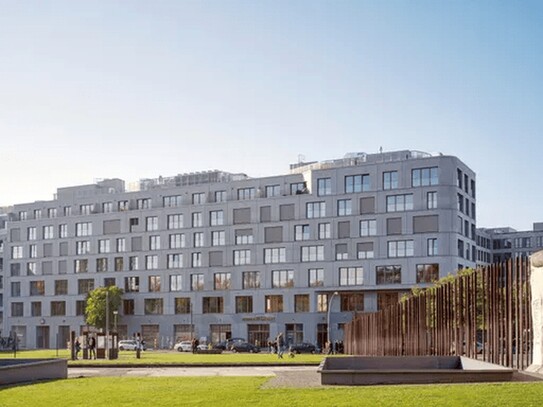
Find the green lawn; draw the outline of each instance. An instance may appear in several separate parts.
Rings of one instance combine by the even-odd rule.
[[[535,382],[527,383],[451,385],[374,386],[366,387],[338,387],[295,389],[261,389],[260,386],[269,378],[253,377],[193,377],[159,378],[108,378],[93,378],[73,379],[14,387],[0,390],[0,407],[51,406],[128,406],[132,407],[145,406],[240,406],[251,405],[274,406],[454,406],[541,406],[543,398],[543,383]]]
[[[185,352],[165,351],[148,351],[142,352],[141,358],[137,360],[135,352],[131,351],[121,351],[117,360],[87,360],[69,361],[69,366],[76,366],[80,364],[112,365],[119,364],[141,365],[158,364],[245,364],[249,363],[262,364],[313,364],[318,365],[325,355],[319,355],[303,354],[297,355],[293,358],[288,358],[286,354],[284,359],[278,359],[276,355],[272,355],[267,353],[251,354],[246,354],[226,353],[214,355],[194,354]],[[17,352],[17,358],[55,358],[58,353],[54,350],[33,350],[31,351],[23,351]],[[67,359],[71,356],[68,350],[59,350],[58,357]],[[0,358],[12,358],[14,353],[0,353]]]

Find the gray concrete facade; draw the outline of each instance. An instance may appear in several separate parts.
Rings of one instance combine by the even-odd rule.
[[[351,154],[342,159],[292,165],[289,174],[259,178],[217,171],[141,181],[138,191],[126,191],[123,180],[109,179],[95,184],[58,189],[54,200],[14,205],[7,224],[4,246],[4,332],[17,331],[21,348],[65,347],[70,330],[86,330],[83,313],[86,292],[94,287],[115,284],[125,290],[117,324],[121,338],[141,331],[150,347],[164,348],[192,334],[215,342],[230,337],[242,337],[261,344],[283,331],[289,341],[325,344],[328,300],[337,291],[331,306],[332,340],[342,339],[342,324],[351,320],[355,312],[372,312],[397,299],[415,285],[423,286],[462,267],[475,267],[475,173],[456,157],[406,151],[373,154]]]

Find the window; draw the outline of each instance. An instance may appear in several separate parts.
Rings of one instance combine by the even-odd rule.
[[[205,193],[193,193],[192,196],[192,204],[196,205],[205,203]]]
[[[276,270],[272,272],[272,288],[290,288],[294,287],[293,270]]]
[[[102,203],[102,212],[105,213],[109,213],[113,212],[113,203],[111,202],[106,202]]]
[[[129,259],[129,269],[130,271],[134,271],[139,269],[139,264],[138,257],[136,256],[130,256]]]
[[[296,195],[303,194],[307,193],[307,189],[306,184],[305,182],[300,182],[296,183],[291,183],[290,186],[290,195]]]
[[[106,258],[97,258],[96,261],[96,271],[99,272],[104,272],[108,271],[108,259]]]
[[[183,215],[181,214],[174,214],[172,215],[168,215],[167,218],[168,225],[168,229],[179,229],[183,227]]]
[[[318,239],[322,240],[323,239],[330,239],[331,237],[331,228],[330,223],[321,223],[319,224],[318,225]]]
[[[202,307],[202,311],[204,314],[209,313],[223,313],[224,311],[224,301],[222,297],[203,297]]]
[[[156,255],[147,255],[146,257],[145,255],[146,263],[146,270],[149,270],[158,269],[158,256]]]
[[[160,292],[161,288],[161,276],[153,275],[155,276],[148,276],[148,291],[151,292]]]
[[[376,266],[376,285],[393,284],[401,284],[401,265],[394,265],[392,266]]]
[[[88,236],[92,235],[92,223],[90,222],[83,222],[81,223],[76,223],[76,236]]]
[[[94,204],[82,204],[84,205],[80,205],[80,213],[83,215],[89,215],[93,212],[94,208]]]
[[[254,187],[250,187],[248,188],[242,188],[238,189],[238,200],[247,200],[254,199],[255,197],[255,189]]]
[[[129,210],[129,203],[127,200],[123,200],[118,202],[117,207],[118,211],[125,211]]]
[[[123,314],[126,315],[134,315],[135,311],[135,301],[132,299],[127,299],[123,300]]]
[[[202,232],[197,232],[193,234],[193,247],[203,247],[204,245],[204,233]]]
[[[317,194],[318,196],[331,195],[332,191],[331,190],[331,178],[321,178],[317,179]]]
[[[42,306],[41,302],[31,302],[31,316],[36,317],[38,317],[42,315]]]
[[[163,206],[166,207],[176,207],[181,206],[182,202],[182,196],[180,195],[177,195],[173,196],[167,196],[163,197]]]
[[[84,273],[88,272],[88,259],[78,259],[74,261],[74,269],[75,273]]]
[[[345,176],[345,193],[351,193],[366,192],[370,190],[370,176],[366,174],[367,175],[359,175]]]
[[[110,251],[110,240],[108,239],[101,239],[99,240],[98,241],[98,253],[109,253]]]
[[[225,202],[226,200],[226,191],[215,191],[214,195],[215,197],[215,202]]]
[[[298,313],[303,312],[309,312],[309,295],[307,294],[299,294],[294,296],[294,311]]]
[[[175,298],[175,314],[190,314],[191,312],[191,302],[190,298],[182,297],[178,298]]]
[[[202,213],[200,212],[194,212],[196,213],[192,213],[192,227],[202,227],[203,225]]]
[[[438,167],[432,167],[428,168],[414,169],[412,171],[412,187],[438,185]]]
[[[339,286],[346,286],[363,285],[363,267],[340,267],[339,270]]]
[[[76,241],[76,254],[81,255],[86,254],[90,252],[90,241]]]
[[[352,213],[352,206],[351,201],[352,200],[348,199],[337,200],[337,215],[340,216],[344,216],[351,215]]]
[[[437,192],[429,192],[426,194],[427,200],[426,198],[427,204],[427,209],[436,209],[437,207]]]
[[[253,311],[253,300],[252,296],[236,296],[236,313],[252,313]]]
[[[227,272],[222,272],[220,273],[215,273],[214,276],[214,289],[217,290],[227,290],[231,288],[231,273]]]
[[[59,227],[59,238],[64,238],[68,237],[68,228],[67,224],[60,224]]]
[[[170,275],[170,291],[181,291],[182,289],[182,275]]]
[[[79,279],[78,282],[78,293],[79,295],[83,295],[88,293],[93,290],[94,290],[94,279]]]
[[[27,212],[25,211],[19,211],[19,220],[26,220],[28,219]]]
[[[30,240],[35,240],[37,239],[37,235],[36,231],[37,231],[36,227],[28,227],[27,230],[27,240],[32,241]]]
[[[234,265],[246,265],[251,264],[251,251],[246,249],[247,250],[234,250],[233,253],[233,259]]]
[[[41,219],[42,217],[42,213],[41,209],[36,209],[32,212],[34,212],[34,219]]]
[[[54,290],[54,294],[57,296],[62,295],[67,295],[68,293],[68,281],[66,280],[55,280]]]
[[[43,280],[38,280],[34,281],[30,281],[30,296],[43,296],[45,293],[45,281]]]
[[[324,259],[324,246],[305,246],[301,247],[301,261],[303,262],[318,261],[323,261]]]
[[[320,268],[314,268],[308,270],[308,286],[311,287],[320,287],[324,286],[324,269]]]
[[[169,235],[169,248],[172,249],[182,248],[185,247],[185,235],[183,234],[173,234]]]
[[[129,277],[125,277],[125,281],[124,288],[126,293],[137,292],[139,292],[139,277],[135,276],[131,276]]]
[[[327,312],[328,308],[328,295],[326,294],[317,294],[317,312]]]
[[[365,242],[363,243],[358,243],[357,246],[357,255],[358,259],[369,259],[374,258],[374,246],[373,242]]]
[[[28,262],[27,265],[27,274],[28,276],[37,275],[37,271],[36,264],[35,262]]]
[[[326,203],[324,202],[310,202],[306,203],[306,216],[308,219],[311,218],[316,218],[325,217],[326,215]]]
[[[65,316],[66,314],[66,302],[64,301],[51,301],[50,306],[51,307],[50,312],[51,316]]]
[[[427,255],[430,256],[437,256],[438,254],[438,242],[437,238],[431,238],[427,239]]]
[[[116,272],[121,271],[123,271],[124,267],[124,261],[123,257],[115,257],[114,260],[114,269]]]
[[[439,280],[439,264],[433,263],[435,264],[419,264],[416,266],[417,274],[417,283],[432,283]]]
[[[183,256],[183,255],[179,253],[174,253],[176,254],[168,254],[167,257],[167,268],[169,269],[182,268]]]
[[[29,258],[37,258],[37,245],[33,244],[29,245]],[[22,249],[21,251],[21,257],[22,255]]]
[[[360,235],[361,237],[370,236],[375,236],[376,234],[376,220],[364,220],[360,221]]]
[[[253,233],[252,229],[239,229],[235,231],[235,244],[237,245],[252,244],[253,242]]]
[[[212,245],[213,246],[224,246],[225,244],[225,231],[213,231],[212,233],[211,231]]]
[[[151,207],[151,199],[147,198],[142,198],[144,199],[137,199],[136,204],[137,202],[137,209],[141,210],[144,209],[150,209]]]
[[[413,209],[413,194],[405,194],[403,195],[394,195],[386,197],[387,207],[387,212],[393,212],[411,210]]]
[[[281,295],[266,295],[265,298],[265,312],[268,313],[274,313],[283,312],[283,296]]]
[[[389,258],[404,257],[409,257],[414,255],[413,242],[412,240],[404,240],[400,241],[389,241],[387,244],[387,254]]]
[[[340,298],[340,310],[343,312],[360,312],[364,311],[364,293],[341,293]]]
[[[250,272],[243,272],[243,276],[242,287],[244,289],[256,289],[260,288],[260,273],[256,271],[252,271]]]
[[[266,197],[270,197],[279,196],[280,194],[280,185],[269,185],[265,187],[265,189]]]
[[[383,175],[383,189],[386,190],[394,189],[398,188],[398,172],[396,171],[391,171],[389,172],[384,172]]]
[[[118,253],[125,252],[126,250],[126,243],[125,238],[117,238],[116,241],[116,250]]]
[[[191,277],[191,290],[194,291],[202,291],[204,288],[204,275],[202,274],[192,274]]]
[[[201,267],[202,265],[202,256],[201,252],[193,252],[191,256],[191,266],[194,267]]]
[[[14,302],[12,303],[11,304],[11,316],[14,317],[22,317],[23,315],[24,307],[24,303],[22,302]]]
[[[307,240],[309,240],[309,225],[295,225],[295,231],[294,229],[295,239],[296,241]]]
[[[457,207],[458,211],[463,212],[464,210],[464,200],[462,195],[461,194],[457,194]]]
[[[224,211],[222,210],[218,210],[216,211],[211,211],[210,214],[210,225],[213,226],[219,226],[224,224]]]
[[[264,263],[267,264],[283,263],[286,262],[286,249],[284,248],[268,248],[264,249]]]
[[[145,315],[159,315],[163,314],[163,299],[161,298],[146,298],[144,301],[144,311]]]
[[[156,216],[149,216],[151,217],[146,217],[146,231],[153,231],[158,230],[158,217]]]

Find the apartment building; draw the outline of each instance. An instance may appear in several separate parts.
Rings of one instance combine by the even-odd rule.
[[[287,174],[258,178],[215,171],[144,180],[131,192],[120,179],[103,180],[94,184],[58,189],[53,200],[14,205],[8,219],[4,247],[4,331],[16,331],[22,348],[46,348],[66,345],[70,330],[85,331],[84,312],[86,294],[95,287],[114,285],[124,289],[123,302],[116,322],[121,338],[140,331],[150,346],[168,347],[181,338],[205,337],[214,342],[238,336],[262,344],[282,331],[289,342],[307,341],[322,344],[326,341],[328,308],[330,313],[332,339],[342,338],[342,325],[359,312],[373,312],[393,302],[415,285],[423,286],[460,268],[476,266],[476,203],[475,174],[459,158],[407,150],[374,154],[355,153],[336,160],[293,164]]]

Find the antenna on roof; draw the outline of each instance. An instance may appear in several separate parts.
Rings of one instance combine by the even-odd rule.
[[[304,162],[306,158],[305,155],[301,154],[298,154],[298,163],[302,163]]]
[[[380,146],[379,151],[382,155],[383,149],[383,147],[381,146]]]

